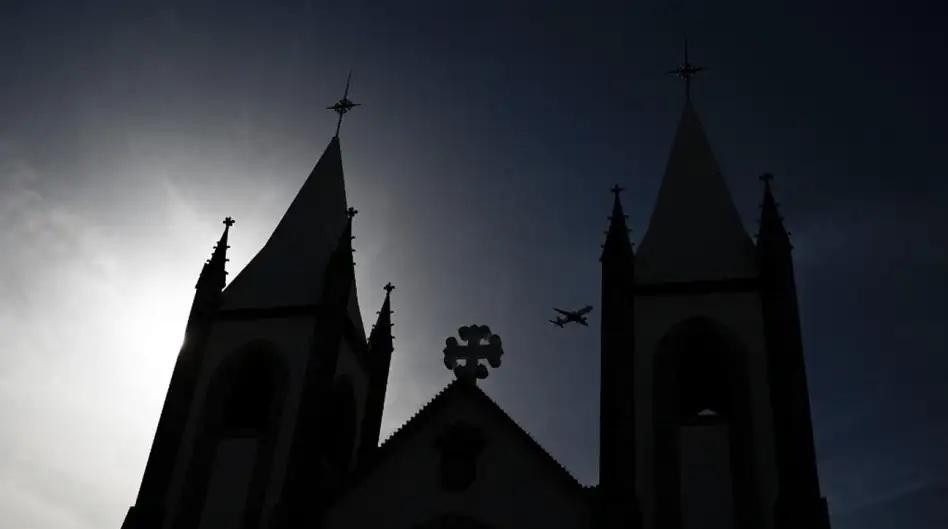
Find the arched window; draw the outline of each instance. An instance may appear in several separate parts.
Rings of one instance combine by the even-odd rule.
[[[238,361],[224,367],[217,375],[226,379],[221,390],[227,393],[223,397],[221,407],[221,434],[228,436],[245,436],[258,435],[266,430],[273,417],[273,405],[278,375],[272,357],[265,354],[251,354],[240,357]]]
[[[684,529],[708,529],[720,527],[748,527],[756,517],[751,511],[757,503],[751,499],[755,488],[752,482],[753,448],[750,425],[750,405],[746,377],[746,351],[729,330],[709,318],[691,318],[676,325],[662,338],[656,353],[654,370],[655,414],[655,479],[659,525]]]
[[[218,527],[248,528],[255,526],[260,517],[266,486],[269,480],[279,426],[282,419],[287,381],[287,369],[282,359],[269,343],[255,342],[230,355],[216,368],[208,383],[180,508],[174,526],[186,529],[200,529]]]

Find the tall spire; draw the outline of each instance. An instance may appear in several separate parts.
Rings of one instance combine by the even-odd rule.
[[[785,228],[783,222],[783,217],[779,214],[778,205],[774,197],[772,190],[771,183],[774,177],[769,173],[762,174],[760,179],[764,184],[764,194],[761,206],[761,212],[759,229],[758,234],[758,247],[760,248],[774,244],[785,245],[789,248],[792,248],[788,233]]]
[[[390,282],[383,287],[386,293],[381,308],[378,313],[378,319],[371,332],[368,341],[368,347],[369,381],[362,432],[361,453],[360,458],[368,458],[377,450],[380,433],[392,352],[394,348],[393,344],[392,327],[391,293],[395,288]]]
[[[640,279],[649,282],[705,280],[753,276],[756,270],[753,244],[744,227],[692,102],[686,101],[676,132],[652,216],[638,249],[636,269]]]
[[[215,246],[211,258],[204,265],[195,288],[200,289],[207,288],[219,293],[224,288],[226,280],[226,264],[229,260],[226,256],[227,249],[229,248],[228,241],[229,228],[235,223],[234,219],[228,216],[223,221],[225,228],[218,242]]]
[[[348,253],[349,257],[349,263],[351,266],[355,266],[354,256],[355,250],[352,244],[352,242],[355,238],[352,233],[353,233],[352,226],[354,217],[358,214],[358,210],[351,206],[346,209],[346,216],[347,220],[342,237],[339,251]]]
[[[620,193],[625,189],[616,184],[610,190],[614,195],[614,202],[611,216],[609,218],[610,222],[609,227],[606,233],[607,237],[603,247],[601,261],[611,257],[631,257],[632,253],[632,247],[628,235],[629,230],[626,221],[627,217],[624,213],[620,198]]]
[[[223,295],[225,308],[262,308],[288,306],[311,305],[319,302],[323,285],[323,277],[331,255],[337,247],[340,235],[346,227],[347,204],[339,138],[334,136],[266,243],[239,274],[231,281]]]
[[[391,309],[391,292],[396,288],[389,282],[383,287],[386,293],[381,309],[378,312],[378,318],[376,323],[373,327],[369,339],[369,349],[374,361],[379,354],[383,355],[390,354],[393,349],[393,337],[391,332],[392,324],[391,316],[393,312]]]
[[[195,287],[195,292],[186,329],[186,336],[194,333],[196,328],[206,322],[208,317],[214,313],[220,306],[227,273],[226,269],[228,242],[229,229],[236,222],[230,217],[226,217],[223,222],[225,226],[224,230],[209,259],[204,263]]]
[[[775,451],[779,483],[779,495],[774,504],[777,527],[807,527],[828,529],[830,525],[826,500],[822,497],[819,485],[805,361],[800,324],[799,309],[791,252],[793,247],[774,198],[771,183],[774,177],[768,173],[761,176],[764,186],[757,250],[760,264],[760,288],[762,312],[765,329],[769,387],[774,429]]]
[[[338,236],[335,247],[327,262],[323,276],[323,291],[319,302],[335,306],[341,303],[347,303],[354,294],[354,251],[352,242],[355,238],[352,234],[352,223],[357,211],[351,207],[346,210],[346,220],[343,228]]]

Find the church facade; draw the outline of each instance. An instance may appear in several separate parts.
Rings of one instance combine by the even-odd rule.
[[[828,510],[819,488],[790,243],[766,177],[756,243],[743,227],[691,100],[686,100],[649,227],[636,251],[630,241],[618,186],[602,255],[600,462],[599,484],[584,487],[476,385],[476,375],[457,377],[381,445],[379,435],[393,346],[390,284],[377,320],[367,337],[357,302],[352,257],[353,210],[346,202],[341,146],[337,131],[265,246],[225,288],[225,268],[231,219],[200,274],[186,330],[136,501],[127,513],[122,529],[442,528],[829,529]],[[497,347],[488,361],[500,363],[500,339],[482,345],[478,335],[468,338],[467,347]],[[478,357],[467,361],[476,374]]]

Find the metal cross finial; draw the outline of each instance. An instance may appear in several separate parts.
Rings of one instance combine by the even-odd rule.
[[[382,288],[385,290],[387,295],[391,293],[395,288],[395,286],[390,282],[389,282]]]
[[[346,86],[343,97],[333,105],[326,108],[335,112],[339,115],[337,123],[337,127],[335,133],[335,137],[338,137],[343,115],[350,111],[353,107],[361,105],[348,99],[348,94],[351,78],[351,72],[350,70],[347,80]]]
[[[625,189],[617,184],[616,183],[610,190],[617,198],[622,191]]]
[[[350,220],[359,212],[355,208],[350,206],[346,211],[347,216]]]
[[[458,379],[473,384],[478,379],[487,378],[488,371],[486,366],[479,364],[479,360],[486,359],[491,367],[496,368],[500,366],[503,353],[500,337],[492,333],[487,325],[472,325],[460,327],[457,332],[461,340],[465,341],[467,345],[459,345],[457,339],[453,337],[447,338],[445,347],[443,351],[445,365],[448,369],[453,370]],[[463,360],[463,364],[458,362]]]
[[[223,224],[228,228],[235,224],[235,220],[231,217],[229,216],[224,219]]]
[[[686,100],[690,100],[690,91],[691,79],[698,73],[705,70],[705,68],[700,66],[696,66],[690,63],[688,52],[688,44],[687,37],[684,38],[684,59],[683,63],[673,70],[668,71],[667,74],[676,76],[685,81],[686,95]]]

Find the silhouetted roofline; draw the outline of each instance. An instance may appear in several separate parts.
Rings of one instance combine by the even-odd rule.
[[[349,477],[349,481],[336,499],[341,498],[366,479],[394,453],[417,433],[421,431],[425,424],[442,408],[452,395],[462,392],[466,392],[482,400],[490,410],[499,415],[501,421],[517,432],[516,437],[520,438],[529,449],[533,451],[554,470],[554,474],[560,476],[562,483],[571,489],[581,493],[586,493],[583,485],[557,460],[548,452],[523,428],[512,418],[492,399],[476,385],[455,379],[442,389],[410,418],[385,439],[378,448],[371,459],[359,467]]]

